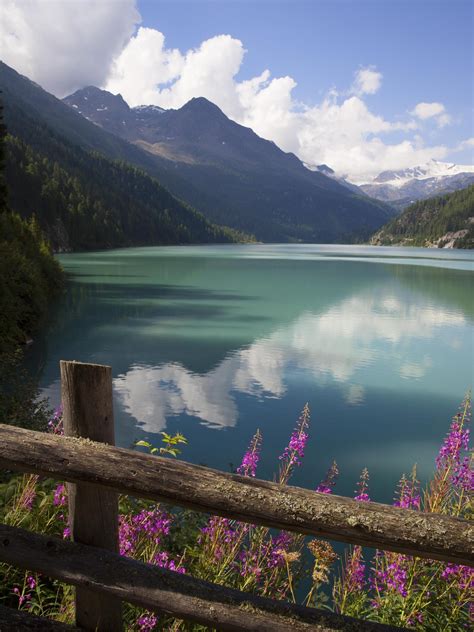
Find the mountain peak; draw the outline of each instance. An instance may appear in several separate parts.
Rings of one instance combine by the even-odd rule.
[[[325,174],[326,175],[333,175],[336,173],[335,172],[332,168],[325,164],[321,164],[316,167],[318,171]]]
[[[67,104],[76,109],[80,109],[85,114],[94,109],[99,111],[112,110],[119,112],[128,113],[130,109],[128,105],[120,93],[116,95],[95,86],[87,86],[80,89],[63,99]]]
[[[194,97],[181,107],[179,111],[183,112],[188,111],[194,113],[204,113],[209,114],[215,116],[217,115],[226,117],[225,116],[221,109],[216,105],[204,97]]]

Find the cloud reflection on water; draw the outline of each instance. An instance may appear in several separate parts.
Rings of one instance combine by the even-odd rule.
[[[281,398],[286,394],[288,373],[295,370],[304,372],[308,379],[319,385],[331,381],[340,384],[345,401],[351,405],[361,404],[365,396],[364,386],[352,380],[361,369],[370,365],[389,370],[394,377],[413,380],[420,380],[432,366],[432,359],[426,355],[419,357],[414,347],[416,341],[434,338],[441,327],[455,330],[465,324],[465,318],[461,311],[445,309],[404,296],[403,300],[391,293],[382,291],[376,298],[368,292],[344,300],[321,314],[305,312],[288,325],[276,328],[270,335],[256,339],[253,343],[230,354],[216,366],[204,374],[194,373],[177,363],[168,363],[157,366],[136,365],[114,379],[114,388],[126,412],[135,418],[145,431],[157,432],[165,428],[167,418],[184,414],[199,418],[203,424],[213,428],[231,427],[236,425],[238,418],[238,408],[234,398],[235,392],[259,398]]]

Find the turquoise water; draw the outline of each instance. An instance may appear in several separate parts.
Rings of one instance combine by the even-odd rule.
[[[311,435],[304,462],[292,482],[314,489],[334,458],[342,471],[336,492],[352,495],[361,468],[369,467],[372,498],[390,502],[398,477],[416,462],[422,479],[429,475],[439,445],[460,402],[473,381],[473,252],[353,246],[281,245],[212,246],[140,248],[59,256],[71,279],[49,332],[33,346],[34,361],[42,368],[42,388],[55,404],[59,402],[59,359],[71,359],[112,365],[118,445],[129,447],[137,438],[159,443],[158,431],[183,432],[189,441],[182,458],[225,470],[237,466],[248,442],[258,426],[264,437],[260,476],[271,479],[300,410],[309,401],[312,413]]]

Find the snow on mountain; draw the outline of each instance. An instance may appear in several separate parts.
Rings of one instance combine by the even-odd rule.
[[[474,182],[474,165],[460,165],[432,160],[426,164],[397,171],[384,171],[370,182],[359,184],[359,188],[371,197],[385,201],[401,209],[415,201],[455,191],[467,187]]]
[[[132,108],[131,109],[139,113],[155,112],[162,113],[166,110],[156,105],[140,105]]]
[[[385,171],[380,173],[371,183],[379,183],[387,184],[397,187],[401,187],[408,182],[414,179],[421,180],[425,180],[431,178],[443,178],[466,173],[474,173],[474,165],[457,165],[453,163],[449,163],[441,162],[433,159],[424,165],[397,171]]]

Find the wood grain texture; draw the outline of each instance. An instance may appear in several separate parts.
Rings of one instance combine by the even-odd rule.
[[[205,512],[285,530],[433,559],[474,566],[474,526],[467,521],[443,515],[424,513],[372,502],[362,503],[340,496],[323,494],[303,489],[221,472],[175,460],[143,454],[133,451],[84,440],[60,437],[0,424],[0,468],[33,472],[71,482],[101,485],[117,492],[183,506]]]
[[[258,597],[127,558],[105,550],[62,540],[56,537],[38,535],[21,529],[0,524],[0,561],[27,568],[76,586],[87,586],[101,597],[112,596],[147,609],[171,615],[224,631],[285,632],[389,632],[402,629],[370,622],[358,620],[324,611]]]
[[[60,361],[64,432],[66,436],[88,439],[110,445],[115,444],[111,368],[107,366],[65,361]],[[118,497],[116,493],[85,483],[68,485],[69,520],[72,538],[76,542],[97,546],[114,552],[118,552]],[[118,600],[109,597],[104,598],[89,590],[81,587],[76,590],[76,623],[84,629],[100,632],[112,632],[122,629],[121,604]]]

